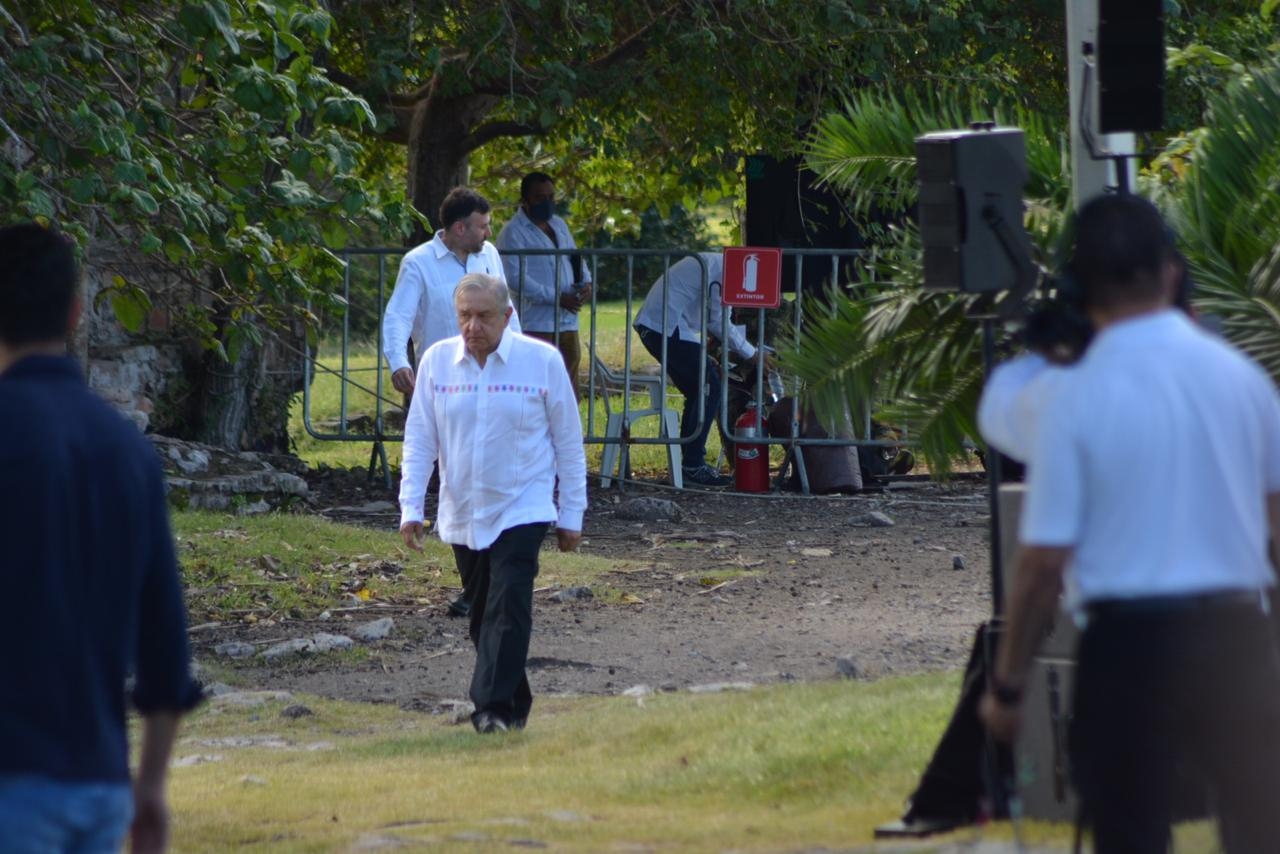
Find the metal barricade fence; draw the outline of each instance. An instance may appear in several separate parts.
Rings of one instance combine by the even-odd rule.
[[[523,321],[527,290],[521,286],[530,257],[546,256],[578,258],[589,269],[594,291],[582,311],[589,311],[589,335],[584,356],[587,363],[585,443],[618,447],[618,471],[626,476],[630,445],[687,445],[700,433],[708,417],[718,417],[727,439],[758,445],[783,445],[792,456],[804,494],[810,490],[802,449],[811,446],[890,445],[870,438],[870,405],[862,401],[863,439],[840,437],[817,439],[800,436],[801,407],[793,405],[790,436],[738,435],[729,421],[729,385],[723,382],[715,413],[708,413],[704,396],[697,401],[697,428],[684,435],[635,436],[629,431],[633,413],[640,411],[632,406],[632,389],[656,377],[662,381],[661,409],[665,409],[668,356],[665,320],[669,288],[663,287],[663,336],[657,375],[633,371],[633,327],[638,310],[635,278],[637,260],[661,259],[662,274],[653,282],[645,282],[641,303],[651,287],[667,281],[673,263],[688,257],[695,258],[701,274],[699,314],[705,331],[710,307],[708,268],[697,252],[681,250],[613,249],[574,248],[507,251],[502,258],[515,268],[515,276],[508,275],[513,301]],[[303,425],[309,436],[321,441],[370,442],[369,477],[379,470],[388,488],[392,485],[385,444],[403,440],[392,414],[403,416],[402,401],[386,395],[381,316],[395,281],[388,279],[389,263],[407,252],[398,248],[353,248],[336,251],[345,263],[338,368],[324,362],[308,340],[304,352]],[[620,262],[625,266],[623,363],[620,377],[598,358],[599,273],[602,261]],[[862,250],[802,249],[783,248],[784,262],[794,269],[794,288],[781,310],[793,311],[791,325],[798,337],[804,323],[805,281],[813,276],[809,263],[828,264],[830,272],[819,277],[822,285],[850,289],[859,284],[840,267],[863,256]],[[339,377],[339,410],[336,419],[318,425],[313,417],[312,381],[321,373]],[[376,361],[373,367],[351,366],[352,313],[373,321]],[[752,398],[762,414],[767,400],[764,379],[766,309],[756,309],[756,387]],[[597,401],[611,415],[610,385],[621,389],[621,429],[616,436],[597,432]],[[351,413],[349,389],[358,391],[372,398],[373,413]],[[708,335],[702,334],[699,349],[699,387],[706,388]],[[729,376],[728,347],[721,347],[720,375]],[[560,311],[555,310],[552,335],[557,344],[561,330]],[[561,264],[555,264],[554,294],[562,292]],[[731,309],[721,306],[721,329],[727,329]],[[791,385],[790,395],[798,400],[800,390]],[[374,280],[355,282],[357,276]]]

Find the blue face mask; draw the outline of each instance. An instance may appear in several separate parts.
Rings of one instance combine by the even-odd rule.
[[[541,223],[549,221],[555,212],[554,200],[544,200],[533,205],[527,206],[526,209],[529,216],[534,222]]]

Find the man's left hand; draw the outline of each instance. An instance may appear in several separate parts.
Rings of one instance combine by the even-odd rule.
[[[578,313],[583,305],[577,293],[562,293],[559,298],[559,304],[562,309],[574,313]]]
[[[557,537],[559,550],[562,552],[570,552],[576,550],[582,539],[582,535],[581,531],[573,531],[557,528]]]
[[[1023,716],[1022,704],[1008,704],[1000,702],[989,690],[981,698],[978,709],[979,718],[996,741],[1007,744],[1012,744],[1021,729]]]
[[[170,818],[163,787],[157,787],[134,785],[134,817],[130,828],[131,850],[135,854],[160,854],[168,849]]]

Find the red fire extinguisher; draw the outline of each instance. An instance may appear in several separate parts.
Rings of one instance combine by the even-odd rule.
[[[740,441],[735,444],[735,463],[734,474],[736,491],[761,493],[769,491],[769,457],[767,445],[746,444]],[[765,434],[765,425],[754,403],[748,405],[747,409],[739,418],[735,424],[735,434],[739,436],[761,436]]]

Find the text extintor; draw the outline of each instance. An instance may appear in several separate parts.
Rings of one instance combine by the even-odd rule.
[[[724,250],[722,293],[722,303],[729,306],[761,308],[778,308],[781,303],[781,273],[782,253],[780,248],[744,247],[731,247]]]

